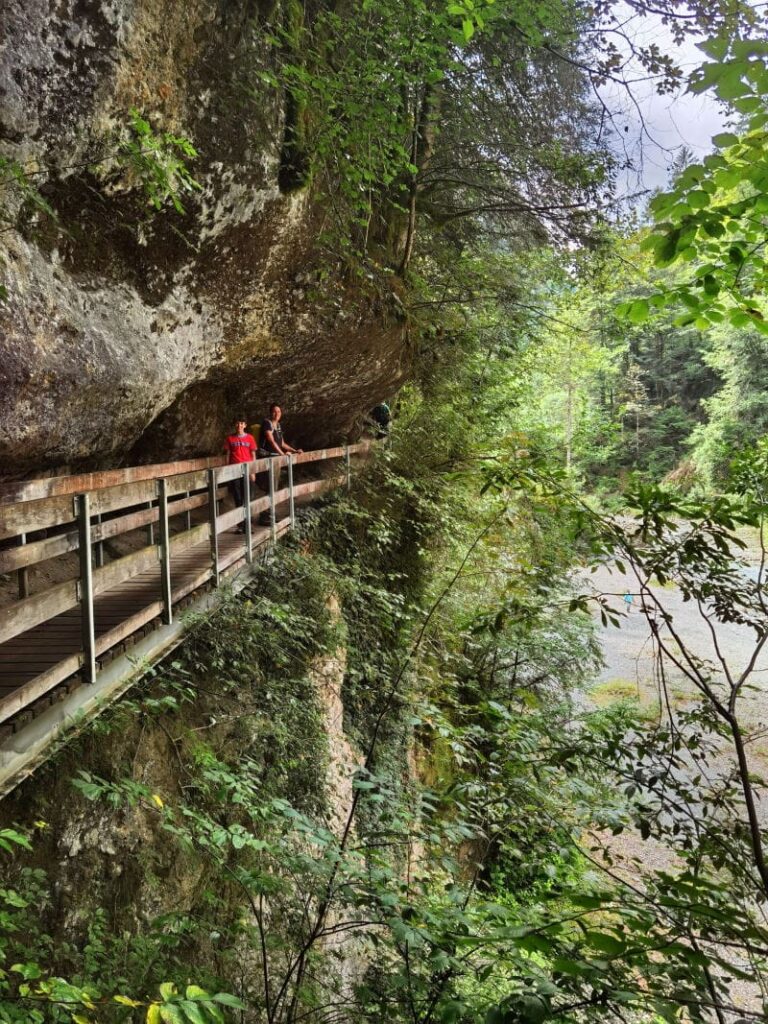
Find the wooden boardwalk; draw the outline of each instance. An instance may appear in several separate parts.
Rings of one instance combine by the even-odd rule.
[[[169,627],[184,607],[228,577],[248,570],[254,558],[293,526],[295,506],[350,480],[351,455],[363,455],[369,446],[363,444],[248,464],[248,472],[262,472],[269,478],[270,492],[262,497],[242,466],[223,466],[218,458],[0,485],[0,572],[17,576],[19,596],[0,609],[0,762],[3,756],[2,735],[15,734],[57,700],[67,700],[74,690],[94,688],[104,668],[153,631]],[[71,578],[50,585],[41,571],[30,584],[30,567],[50,566],[52,560],[64,566]],[[240,478],[245,493],[243,505],[226,510],[228,482]],[[326,474],[319,479],[294,482],[294,471],[310,463],[314,473],[327,462]],[[271,512],[276,526],[251,525],[258,514]],[[280,486],[280,475],[287,476],[287,486]]]
[[[79,680],[69,680],[79,671],[82,659],[81,612],[77,606],[7,641],[0,648],[0,715],[8,718],[50,692],[52,678],[60,676],[72,686],[80,684]],[[122,652],[136,634],[160,623],[162,612],[160,565],[156,566],[96,596],[94,600],[96,655],[100,660]],[[211,556],[209,543],[205,541],[171,558],[171,574],[173,581],[173,602],[176,606],[210,580]],[[227,575],[245,565],[244,535],[230,531],[219,536],[220,573]],[[268,527],[254,528],[254,549],[269,543],[271,531]],[[283,521],[280,525],[282,533],[286,525]]]

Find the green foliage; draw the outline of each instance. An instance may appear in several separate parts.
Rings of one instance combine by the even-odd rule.
[[[16,846],[26,849],[31,849],[28,838],[15,829],[5,828],[0,829],[0,850],[11,854]]]
[[[55,944],[42,928],[41,915],[52,899],[44,872],[24,868],[17,876],[17,888],[0,889],[0,1020],[4,1024],[56,1022],[63,1024],[93,1024],[97,1021],[125,1021],[125,1007],[140,1011],[148,1023],[165,1022],[172,1024],[226,1024],[222,1008],[245,1009],[243,1002],[226,992],[211,995],[198,985],[190,984],[180,990],[171,982],[160,983],[158,997],[142,1000],[115,990],[129,988],[129,983],[114,976],[117,961],[110,960],[103,913],[96,915],[89,929],[88,943],[85,947],[83,978],[76,971],[68,978],[60,977],[49,967]],[[2,830],[14,837],[12,841],[32,851],[29,841],[12,830]],[[127,963],[126,951],[122,948],[119,959],[124,970]],[[107,964],[113,973],[104,978],[102,971]],[[142,959],[139,966],[146,971],[147,961]],[[150,954],[157,956],[157,947]]]
[[[188,163],[199,155],[188,138],[171,133],[155,131],[148,120],[137,109],[131,109],[127,126],[110,141],[109,149],[89,170],[109,188],[115,188],[117,175],[121,178],[119,188],[140,188],[152,210],[157,213],[170,205],[178,214],[186,213],[181,198],[201,190],[201,185],[191,174]],[[45,221],[63,231],[68,229],[35,181],[45,182],[45,172],[36,166],[30,167],[0,154],[0,235],[24,227],[27,231],[35,218],[43,215]],[[8,299],[8,287],[0,283],[0,304]],[[0,266],[5,262],[0,252]]]
[[[5,157],[0,157],[0,192],[12,193],[17,200],[35,210],[43,213],[50,217],[55,218],[55,213],[49,204],[31,181],[30,174],[19,162]],[[0,208],[0,230],[6,230],[14,224],[14,218],[9,213],[4,204]]]
[[[630,920],[647,898],[647,910],[663,908],[664,928],[677,928],[687,961],[684,990],[672,997],[666,986],[680,984],[677,943],[665,947],[664,962],[641,965],[649,990],[649,1004],[665,1019],[675,1019],[674,1002],[684,1002],[696,1019],[707,1020],[707,1004],[715,1000],[722,1009],[729,1007],[729,979],[764,976],[765,926],[758,908],[765,901],[768,883],[763,850],[764,833],[755,811],[755,793],[762,784],[744,755],[750,736],[747,714],[752,669],[766,642],[766,611],[760,583],[746,577],[738,556],[744,544],[735,531],[746,524],[762,529],[767,509],[765,445],[743,452],[733,465],[732,498],[683,497],[655,484],[637,485],[627,496],[627,509],[614,518],[597,513],[572,492],[562,474],[552,474],[542,460],[522,457],[501,467],[489,467],[488,487],[546,493],[579,521],[582,541],[600,563],[611,560],[652,612],[649,622],[662,695],[663,716],[650,728],[632,727],[631,742],[614,737],[614,765],[626,781],[626,793],[635,827],[644,841],[651,837],[676,852],[676,866],[642,873],[643,900],[631,900]],[[678,624],[657,585],[672,582],[684,601],[693,603],[711,629],[735,622],[745,629],[747,668],[735,666],[718,646],[714,662],[702,659]],[[677,670],[700,697],[684,710],[674,711],[668,681]],[[630,938],[635,953],[641,943],[632,931],[624,892],[614,908],[624,942]],[[732,771],[710,776],[708,766],[714,760],[731,759]],[[751,964],[749,976],[723,950],[737,950],[736,959]],[[597,594],[575,600],[575,608],[607,597]],[[635,524],[628,530],[625,519],[631,511]],[[623,831],[627,823],[616,821],[613,832]],[[657,927],[648,921],[649,935]]]
[[[287,24],[278,30],[272,42],[281,57],[279,75],[265,73],[266,82],[287,91],[290,117],[284,155],[301,185],[314,176],[327,196],[330,213],[339,220],[335,236],[326,239],[336,244],[361,237],[365,249],[376,202],[386,201],[397,206],[405,201],[408,179],[418,172],[413,141],[420,126],[420,108],[426,92],[435,88],[455,61],[454,48],[466,45],[477,29],[482,30],[490,3],[448,5],[443,11],[421,0],[409,0],[408,4],[373,3],[366,0],[352,18],[332,10],[320,11],[310,23],[294,15],[289,4]],[[347,217],[357,232],[350,239]]]
[[[434,5],[421,0],[375,3],[364,0],[351,18],[345,10],[302,10],[299,4],[285,4],[269,38],[274,62],[258,73],[263,82],[284,93],[286,120],[279,179],[284,192],[311,184],[322,199],[326,217],[322,243],[367,275],[387,270],[406,271],[413,257],[417,215],[437,226],[456,218],[472,218],[474,229],[482,230],[488,190],[498,198],[498,214],[520,223],[522,208],[531,224],[546,219],[549,199],[555,207],[561,192],[578,184],[586,193],[604,182],[604,151],[597,152],[575,118],[567,130],[563,118],[548,131],[519,104],[509,101],[513,91],[556,92],[560,76],[569,75],[568,89],[559,89],[559,97],[590,118],[589,104],[583,101],[585,81],[575,82],[575,65],[553,60],[549,49],[557,43],[570,50],[583,17],[568,4],[511,3],[502,0]],[[539,191],[536,203],[522,204],[517,176],[524,138],[528,168],[536,165]],[[527,60],[547,66],[547,74],[531,74]],[[499,153],[487,149],[492,125]]]
[[[635,322],[646,320],[652,306],[683,305],[684,311],[675,321],[681,325],[692,323],[701,331],[726,321],[736,328],[748,327],[768,335],[763,298],[768,276],[764,254],[764,216],[768,210],[768,159],[765,102],[768,91],[767,47],[763,39],[741,39],[722,36],[700,46],[711,59],[693,74],[688,88],[693,92],[711,90],[743,118],[744,126],[738,133],[726,132],[713,137],[717,151],[682,170],[671,190],[655,197],[649,205],[657,223],[642,245],[653,253],[656,266],[667,267],[677,262],[695,264],[682,282],[655,293],[648,302],[641,299],[622,311]]]
[[[156,132],[145,117],[136,109],[131,109],[127,134],[118,147],[116,161],[125,171],[131,184],[137,183],[145,193],[149,205],[157,212],[170,204],[177,213],[184,214],[182,196],[191,194],[201,189],[200,183],[193,178],[187,163],[199,155],[188,138],[165,132]]]
[[[412,0],[404,5],[362,3],[355,19],[290,3],[271,41],[281,73],[264,80],[285,92],[284,189],[314,185],[352,255],[399,252],[398,270],[410,269],[409,323],[418,357],[416,382],[399,396],[393,434],[352,490],[304,517],[303,527],[216,616],[193,623],[183,652],[105,722],[88,759],[70,758],[84,827],[142,837],[136,854],[143,918],[102,869],[69,936],[54,928],[62,907],[58,879],[27,866],[24,831],[0,832],[0,850],[16,853],[0,893],[0,1020],[218,1022],[231,1010],[271,1024],[329,1020],[526,1022],[708,1019],[713,1006],[732,1016],[729,979],[765,973],[764,876],[761,829],[743,810],[756,783],[744,769],[712,782],[706,768],[726,737],[741,741],[735,710],[747,681],[726,685],[677,638],[652,633],[666,664],[682,661],[702,700],[675,717],[645,724],[625,705],[587,712],[580,697],[600,660],[590,613],[594,602],[604,625],[621,621],[608,595],[582,595],[572,567],[612,559],[621,574],[629,567],[666,628],[675,628],[653,589],[669,581],[706,615],[751,629],[760,645],[767,636],[761,587],[747,585],[734,562],[735,527],[764,519],[765,451],[748,452],[731,466],[731,497],[714,499],[663,488],[647,478],[670,468],[714,388],[699,346],[697,319],[650,331],[649,313],[667,308],[606,262],[601,270],[573,250],[520,253],[487,237],[512,223],[539,238],[562,181],[582,197],[600,187],[602,163],[578,131],[549,138],[535,103],[516,120],[501,117],[510,90],[583,104],[584,80],[567,59],[553,61],[553,48],[583,57],[577,30],[605,15],[558,4],[454,3],[444,9]],[[198,187],[186,165],[196,154],[184,138],[156,132],[136,110],[116,163],[154,208],[175,207]],[[680,296],[718,300],[718,267],[681,283],[669,271],[690,228],[713,222],[711,192],[697,170],[686,178],[666,236],[649,244]],[[636,866],[639,884],[626,884],[610,838],[625,833],[666,844],[679,860],[671,869]],[[577,487],[580,473],[614,480],[629,469],[632,524],[597,513]],[[326,737],[327,702],[340,673],[348,762],[344,776]],[[542,183],[541,209],[523,214],[516,174],[523,168]],[[417,206],[436,229],[421,252],[411,246]],[[720,373],[730,337],[706,357]],[[649,52],[646,59],[674,81],[674,66]],[[746,166],[747,155],[731,137],[719,140]],[[601,300],[611,275],[610,301],[623,300],[618,317]],[[733,71],[725,71],[722,96],[737,90]],[[450,228],[467,214],[478,231]],[[437,108],[451,131],[437,133]]]

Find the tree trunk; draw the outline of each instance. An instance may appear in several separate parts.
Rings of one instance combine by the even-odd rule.
[[[398,268],[398,274],[402,275],[407,268],[412,257],[416,234],[417,204],[418,194],[420,190],[420,177],[426,168],[433,152],[438,102],[437,92],[433,85],[426,84],[422,87],[420,99],[415,102],[414,121],[412,133],[410,158],[412,166],[417,169],[410,174],[408,194],[407,221],[402,255]]]

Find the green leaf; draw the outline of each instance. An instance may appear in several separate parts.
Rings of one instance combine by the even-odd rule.
[[[42,971],[39,965],[33,962],[19,963],[10,966],[10,971],[20,974],[26,980],[34,980],[42,977]]]
[[[691,313],[687,313],[681,315],[673,320],[673,326],[680,327],[688,326],[694,322],[696,318],[695,314]]]
[[[726,148],[738,144],[739,140],[738,136],[730,132],[721,132],[712,137],[712,142],[720,148]]]
[[[730,36],[717,36],[702,42],[696,45],[705,55],[716,61],[720,61],[724,60],[728,52],[730,44]]]
[[[725,233],[725,228],[721,221],[717,220],[708,220],[703,223],[702,228],[705,234],[712,238],[721,238]]]
[[[187,1000],[183,1000],[178,1004],[183,1014],[191,1024],[209,1024],[209,1021],[199,1003]]]
[[[751,323],[750,317],[746,313],[739,309],[730,311],[729,319],[732,326],[737,327],[742,327]]]
[[[656,261],[657,265],[662,265],[673,261],[677,253],[677,249],[681,234],[681,230],[677,228],[668,232],[663,242],[657,249],[656,254]]]
[[[210,998],[215,1002],[238,1009],[246,1009],[245,1005],[239,998],[227,993],[218,993]]]
[[[0,829],[0,847],[11,853],[12,845],[16,845],[28,850],[32,850],[31,844],[27,838],[15,829],[8,828]]]
[[[590,970],[584,963],[561,957],[557,957],[552,960],[552,971],[572,976],[581,976]]]
[[[1,890],[0,895],[6,905],[21,909],[26,908],[30,904],[25,900],[14,890]]]
[[[119,1004],[134,1008],[141,1007],[142,1003],[120,994],[113,995],[113,1001]]]
[[[180,1008],[177,1004],[172,1004],[168,1003],[160,1006],[159,1011],[161,1020],[167,1024],[185,1024],[184,1017]]]
[[[720,78],[717,83],[717,92],[721,99],[728,100],[732,100],[741,97],[748,91],[748,86],[742,81],[742,72],[743,66],[740,62],[734,66],[730,66]]]
[[[707,274],[703,279],[703,286],[706,294],[713,297],[718,295],[720,291],[720,286],[713,274]]]
[[[465,1009],[465,1004],[459,1001],[451,999],[447,1001],[444,1005],[440,1007],[440,1020],[445,1024],[454,1024],[461,1019]]]
[[[592,948],[612,956],[617,956],[621,954],[625,951],[625,943],[619,940],[612,935],[605,933],[593,931],[588,931],[585,935],[586,940]]]
[[[209,993],[196,984],[191,984],[186,987],[185,993],[186,999],[209,999],[210,997]]]
[[[687,201],[692,208],[697,209],[702,209],[709,205],[710,201],[710,196],[704,189],[698,189],[688,192]]]
[[[628,318],[631,323],[638,325],[643,323],[648,319],[649,313],[649,302],[645,299],[640,299],[632,302],[628,313]]]

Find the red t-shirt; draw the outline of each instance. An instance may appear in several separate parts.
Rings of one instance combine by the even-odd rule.
[[[251,461],[257,448],[254,438],[249,432],[242,435],[234,434],[228,436],[225,441],[225,447],[228,453],[229,459],[229,464],[234,464],[245,463]]]

